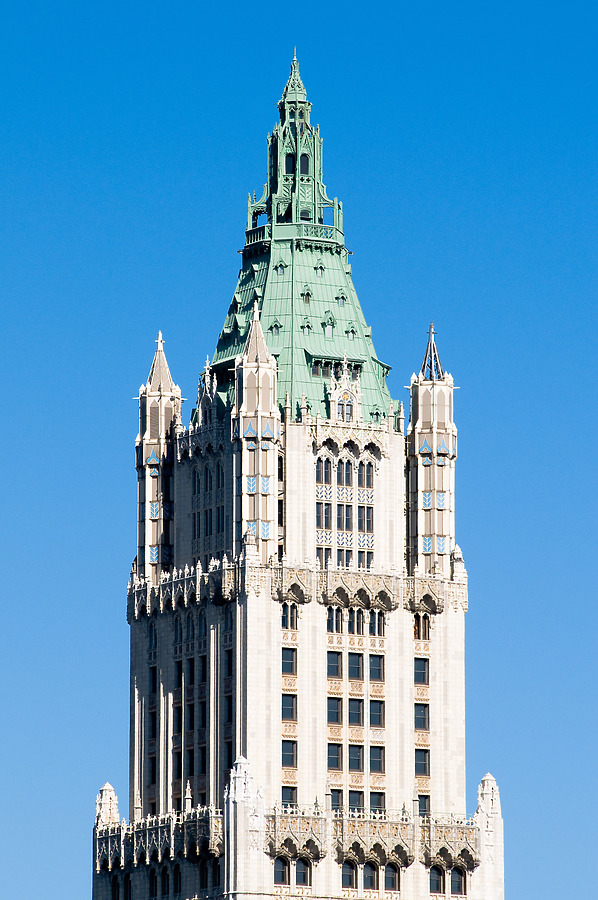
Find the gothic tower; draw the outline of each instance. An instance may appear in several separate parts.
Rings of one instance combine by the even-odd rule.
[[[250,197],[241,270],[216,348],[200,376],[197,403],[187,427],[181,421],[181,393],[170,375],[160,334],[147,383],[139,391],[137,555],[128,587],[127,612],[131,638],[129,821],[120,821],[114,789],[108,783],[99,791],[94,836],[93,900],[236,898],[292,896],[395,898],[399,900],[466,896],[473,900],[503,900],[503,845],[499,791],[491,774],[482,778],[475,814],[467,815],[465,792],[464,619],[467,608],[467,575],[455,533],[455,472],[457,433],[453,418],[453,379],[442,367],[432,325],[421,369],[411,377],[411,412],[406,430],[402,404],[392,401],[385,381],[390,367],[378,359],[352,281],[343,228],[342,203],[328,197],[322,173],[322,141],[294,58],[269,143],[267,180],[261,198]]]

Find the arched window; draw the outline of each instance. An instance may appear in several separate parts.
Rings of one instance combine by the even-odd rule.
[[[200,476],[198,470],[194,468],[192,475],[192,485],[193,495],[197,495],[200,493],[201,481]]]
[[[174,643],[179,645],[182,641],[182,627],[181,622],[178,616],[176,616],[174,622]]]
[[[276,322],[272,327],[272,331],[274,337],[279,335],[280,327]]]
[[[112,878],[111,887],[111,900],[119,900],[120,896],[120,891],[119,878],[117,874],[114,874]]]
[[[366,488],[373,488],[373,477],[374,469],[372,463],[366,463]]]
[[[289,607],[288,603],[284,602],[281,609],[281,628],[287,630],[288,630],[289,626]]]
[[[217,888],[220,884],[220,861],[217,859],[213,861],[212,870],[212,886]]]
[[[362,635],[364,630],[364,614],[362,609],[358,609],[357,613],[356,622],[356,632],[358,635]]]
[[[311,866],[309,861],[303,858],[298,858],[296,864],[296,885],[309,886],[311,885]]]
[[[156,898],[158,891],[158,880],[156,870],[152,867],[149,872],[149,898]]]
[[[300,159],[300,175],[309,175],[309,158],[307,154],[301,154]]]
[[[164,897],[169,895],[169,874],[168,867],[164,866],[161,873],[161,896]]]
[[[198,633],[200,638],[206,638],[206,620],[204,612],[200,612],[198,619]]]
[[[357,888],[356,868],[352,861],[345,861],[342,865],[342,888]]]
[[[345,461],[345,486],[352,486],[352,474],[353,470],[352,465],[349,461]]]
[[[175,896],[180,894],[182,890],[182,885],[181,870],[178,863],[174,866],[173,873],[173,891]]]
[[[421,618],[421,640],[430,640],[430,619],[428,615],[424,614]]]
[[[351,400],[347,400],[345,407],[345,421],[350,423],[353,419],[353,404]]]
[[[378,615],[378,636],[384,636],[385,632],[385,617],[383,612],[379,610]]]
[[[290,630],[297,630],[297,619],[298,621],[297,605],[292,602],[289,606],[289,626]]]
[[[212,473],[209,467],[206,465],[204,472],[204,489],[206,492],[212,490]]]
[[[195,633],[194,622],[193,617],[191,613],[188,613],[186,621],[186,640],[190,641],[194,640]]]
[[[348,613],[348,630],[347,628],[349,634],[355,634],[355,610],[351,608]]]
[[[330,459],[324,459],[324,484],[332,484],[332,464]]]
[[[333,326],[331,323],[327,323],[324,330],[325,332],[325,338],[328,339],[332,339],[333,337]]]
[[[274,862],[274,884],[281,885],[289,885],[289,863],[287,859],[282,857],[277,857]]]
[[[334,632],[334,608],[330,606],[327,611],[327,632]]]
[[[437,866],[432,866],[430,870],[430,893],[437,893],[444,894],[444,874],[442,869]]]
[[[124,897],[124,900],[132,900],[132,893],[131,878],[129,873],[126,873],[124,877],[124,881],[123,885],[124,889],[123,893]]]
[[[224,488],[224,469],[221,463],[218,463],[217,470],[217,488]]]
[[[294,154],[287,154],[285,160],[285,174],[291,174],[291,175],[295,173],[295,158]]]
[[[224,622],[224,631],[228,632],[232,631],[233,627],[233,621],[232,612],[230,606],[225,607]]]
[[[392,863],[386,865],[385,870],[385,890],[395,891],[399,891],[399,872],[397,867]]]
[[[337,485],[343,486],[345,482],[345,472],[344,461],[339,460],[337,464]]]
[[[360,462],[358,468],[358,487],[362,488],[365,487],[365,464],[362,462]]]
[[[421,639],[421,618],[418,612],[414,616],[414,639],[418,640]]]
[[[374,890],[378,888],[378,868],[376,864],[371,862],[366,862],[363,869],[363,883],[364,889]]]
[[[151,620],[149,624],[149,649],[156,649],[157,645],[157,640],[156,625],[154,620]]]
[[[316,484],[323,484],[324,474],[324,467],[322,458],[318,458],[316,462]]]
[[[451,895],[463,895],[466,893],[465,888],[465,874],[463,870],[457,867],[454,867],[451,872]]]
[[[342,625],[342,611],[340,607],[337,607],[335,613],[335,619],[336,627],[335,629],[337,633],[342,633],[343,628]]]

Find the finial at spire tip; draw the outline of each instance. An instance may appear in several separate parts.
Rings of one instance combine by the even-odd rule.
[[[297,61],[296,50],[296,46],[295,44],[294,49],[293,60],[296,61]]]

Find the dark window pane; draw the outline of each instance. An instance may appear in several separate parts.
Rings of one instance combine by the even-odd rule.
[[[281,858],[276,858],[274,866],[274,883],[280,885],[289,885],[289,865],[288,860]]]
[[[374,746],[370,746],[370,771],[376,773],[383,773],[385,770],[385,758],[384,747]]]
[[[297,699],[296,695],[288,694],[282,694],[282,709],[281,716],[283,720],[296,721],[297,717]]]
[[[282,674],[296,675],[296,654],[297,652],[295,648],[290,648],[282,647]]]
[[[427,704],[416,703],[414,706],[414,728],[417,730],[429,730],[429,705]]]
[[[414,684],[429,684],[429,660],[426,658],[414,658]]]
[[[355,811],[359,811],[363,809],[364,803],[364,797],[363,792],[359,791],[349,791],[349,809]]]
[[[340,652],[328,651],[327,656],[327,673],[328,677],[338,678],[342,677],[342,658]]]
[[[333,810],[337,810],[342,809],[343,805],[343,794],[342,790],[338,789],[331,789],[331,804]]]
[[[338,744],[328,744],[328,769],[333,770],[338,770],[342,769],[342,745]]]
[[[360,653],[348,653],[348,679],[357,680],[363,679],[363,655]]]
[[[369,659],[370,675],[370,681],[384,681],[384,657],[380,655],[370,655]]]
[[[281,797],[283,806],[295,806],[297,802],[297,787],[282,787]]]
[[[384,701],[372,700],[370,702],[370,727],[384,727],[385,723],[385,716]]]
[[[282,740],[282,767],[296,767],[297,763],[297,741]]]
[[[350,744],[348,750],[348,765],[349,771],[363,771],[363,745],[356,745]]]
[[[392,864],[388,864],[385,868],[385,890],[398,891],[399,887],[398,869]]]
[[[349,699],[348,703],[349,723],[351,725],[363,726],[363,701],[359,699]]]
[[[327,697],[327,722],[333,724],[341,724],[342,720],[342,703],[341,699],[331,697]]]
[[[370,792],[370,810],[377,812],[382,812],[385,808],[385,794],[382,792]]]
[[[306,860],[298,857],[296,864],[295,880],[297,885],[307,886],[311,884],[311,870],[310,863]]]
[[[430,795],[418,794],[418,799],[419,815],[423,817],[430,815]]]
[[[458,868],[453,868],[451,872],[451,895],[461,895],[465,894],[465,876],[462,870]]]
[[[426,749],[415,749],[415,774],[427,776],[430,774],[430,752]]]

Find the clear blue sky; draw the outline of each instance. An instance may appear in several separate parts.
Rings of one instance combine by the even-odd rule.
[[[457,382],[456,416],[459,432],[457,535],[470,575],[470,611],[467,617],[468,795],[473,812],[477,782],[489,769],[499,781],[505,820],[507,900],[587,896],[593,891],[592,849],[577,861],[559,850],[596,846],[596,585],[595,479],[591,469],[596,450],[597,135],[596,4],[543,2],[382,4],[254,4],[25,2],[2,5],[0,37],[0,295],[2,303],[3,431],[4,462],[1,795],[4,897],[75,900],[89,896],[95,793],[106,779],[113,783],[127,815],[128,663],[125,587],[135,548],[134,395],[147,376],[159,327],[164,333],[168,361],[191,411],[199,371],[214,345],[236,283],[249,189],[259,191],[265,178],[266,142],[296,43],[303,77],[324,138],[325,181],[330,195],[343,199],[355,284],[380,357],[392,365],[391,392],[407,401],[403,386],[421,362],[429,320],[434,320],[442,360]]]

